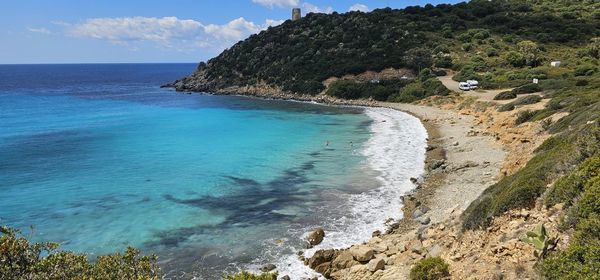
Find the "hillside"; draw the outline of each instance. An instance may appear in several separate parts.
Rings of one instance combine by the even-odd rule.
[[[519,1],[511,0],[491,1],[483,0],[453,5],[411,7],[401,10],[381,9],[368,13],[357,12],[325,14],[309,14],[299,22],[289,20],[279,26],[271,28],[236,44],[216,57],[198,65],[197,71],[190,76],[172,84],[179,90],[215,92],[224,91],[232,86],[261,85],[294,94],[317,94],[325,89],[323,83],[327,78],[360,73],[370,70],[378,71],[388,68],[409,68],[417,73],[422,69],[432,66],[459,68],[463,62],[451,56],[467,53],[479,56],[496,56],[509,50],[517,50],[516,43],[523,40],[531,40],[538,43],[576,45],[586,43],[593,37],[597,36],[600,18],[599,5],[596,1],[580,1],[578,5],[567,1]],[[491,63],[501,65],[507,60],[503,58]],[[394,94],[379,96],[379,100],[386,99]],[[487,46],[483,51],[477,46]],[[521,59],[517,56],[510,61]]]

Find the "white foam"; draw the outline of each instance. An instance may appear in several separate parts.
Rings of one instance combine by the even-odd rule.
[[[427,131],[417,118],[405,113],[396,110],[384,108],[366,108],[365,112],[373,121],[370,128],[372,135],[366,144],[362,153],[366,158],[368,166],[380,174],[377,178],[380,183],[380,187],[360,194],[348,195],[349,205],[340,206],[349,208],[348,215],[325,225],[326,237],[320,245],[305,251],[305,257],[311,257],[318,249],[345,248],[368,240],[374,231],[378,230],[385,231],[385,221],[390,218],[395,219],[402,219],[401,202],[400,197],[412,191],[416,186],[410,181],[411,177],[418,178],[424,173],[425,163],[425,153],[427,145]],[[290,255],[279,261],[277,266],[280,275],[288,275],[295,279],[318,276],[316,273],[299,261],[297,255]]]

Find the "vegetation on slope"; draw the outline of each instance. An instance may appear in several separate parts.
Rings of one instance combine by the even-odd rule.
[[[438,257],[428,257],[417,262],[411,269],[409,276],[410,280],[438,280],[445,279],[450,275],[449,270],[449,266],[442,258]]]
[[[58,251],[58,243],[31,243],[16,230],[5,227],[0,227],[0,279],[96,279],[100,280],[127,279],[160,279],[160,271],[157,265],[155,256],[139,256],[139,251],[129,247],[123,254],[117,253],[113,255],[101,256],[94,262],[89,262],[87,256],[65,251]]]
[[[557,1],[473,0],[468,3],[432,5],[421,7],[408,7],[402,10],[379,9],[369,13],[355,12],[326,14],[310,14],[298,21],[287,21],[278,27],[272,27],[237,44],[205,63],[200,63],[196,73],[175,84],[179,90],[214,91],[231,86],[266,84],[279,87],[292,93],[316,94],[324,90],[323,81],[328,78],[360,73],[370,70],[378,71],[387,68],[411,68],[417,73],[431,66],[446,68],[462,68],[459,77],[476,77],[493,86],[505,83],[504,77],[494,80],[498,75],[480,75],[480,71],[502,66],[521,68],[525,66],[535,67],[542,64],[547,58],[541,44],[580,44],[597,35],[597,26],[600,16],[596,1],[581,1],[577,4],[564,0]],[[530,76],[512,75],[513,81],[518,83]],[[593,72],[593,67],[584,67],[583,73]]]
[[[551,205],[557,202],[565,203],[570,206],[569,210],[564,222],[564,228],[576,228],[569,246],[566,250],[553,254],[540,265],[541,274],[547,279],[596,279],[600,272],[600,152],[584,162],[576,169],[555,183],[545,200],[546,204]]]

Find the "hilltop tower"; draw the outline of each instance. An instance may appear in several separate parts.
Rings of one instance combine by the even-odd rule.
[[[301,14],[301,9],[299,8],[293,8],[292,11],[292,20],[295,21],[301,19],[302,15]]]

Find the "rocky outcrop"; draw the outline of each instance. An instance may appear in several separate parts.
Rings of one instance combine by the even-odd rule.
[[[305,264],[319,273],[328,278],[333,270],[333,264],[334,260],[338,257],[340,253],[339,250],[330,249],[326,250],[320,250],[315,253],[312,257],[305,260]],[[339,262],[335,264],[339,264]]]
[[[313,246],[319,245],[323,240],[325,236],[325,233],[323,229],[322,228],[318,228],[316,229],[308,235],[307,240],[310,245]]]
[[[349,250],[355,260],[359,262],[367,262],[371,260],[374,256],[374,251],[372,248],[365,246],[354,246]]]

